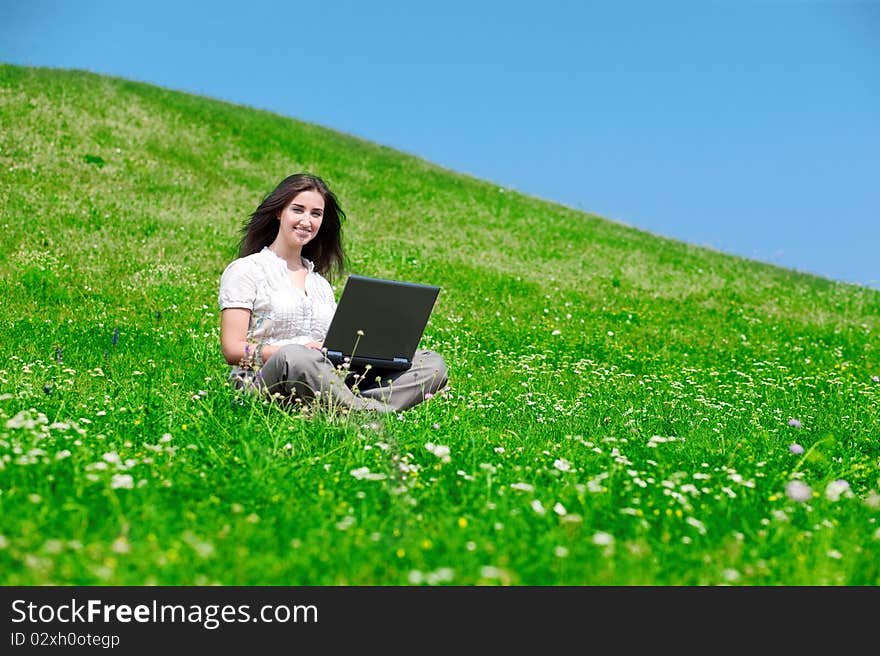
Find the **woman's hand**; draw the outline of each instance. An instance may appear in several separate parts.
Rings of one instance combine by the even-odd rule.
[[[321,351],[320,350],[323,348],[323,341],[314,341],[306,344],[305,345],[306,347]]]

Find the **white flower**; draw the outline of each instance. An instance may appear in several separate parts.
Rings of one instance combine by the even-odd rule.
[[[5,424],[7,428],[18,429],[20,428],[31,429],[38,425],[44,424],[48,424],[48,418],[42,413],[38,413],[36,418],[32,417],[31,413],[27,410],[23,410],[18,413],[12,418],[8,420]]]
[[[428,584],[433,585],[441,583],[447,583],[452,581],[454,577],[454,569],[446,567],[441,567],[435,571],[427,574],[426,579]]]
[[[828,499],[833,502],[837,502],[841,496],[852,497],[853,495],[848,482],[844,480],[834,480],[836,481],[829,482],[824,493]]]
[[[565,459],[559,458],[554,461],[553,465],[557,470],[565,472],[571,471],[572,467],[571,463]]]
[[[342,520],[336,523],[336,528],[341,531],[347,530],[349,528],[355,523],[355,518],[350,515],[346,515]]]
[[[527,483],[522,482],[518,482],[510,485],[511,488],[526,492],[534,492],[534,487]]]
[[[531,508],[538,514],[543,515],[547,512],[540,500],[535,499],[531,503]]]
[[[603,487],[601,481],[608,477],[608,472],[603,472],[588,481],[586,486],[589,491],[593,493],[598,493],[603,491]]]
[[[503,569],[493,566],[489,565],[487,566],[482,566],[480,569],[480,575],[482,578],[493,579],[500,579],[505,577],[505,572]]]
[[[448,446],[440,445],[436,445],[431,442],[427,442],[424,447],[431,453],[437,457],[443,462],[451,462],[450,454],[450,450]]]
[[[560,516],[564,516],[568,513],[567,512],[566,508],[559,502],[558,502],[553,506],[553,511]]]
[[[114,474],[111,480],[111,488],[116,489],[120,488],[131,489],[134,487],[134,481],[132,476],[127,474]]]
[[[600,531],[595,533],[592,539],[593,543],[600,546],[611,546],[614,542],[614,538],[610,533]]]
[[[804,502],[810,499],[812,495],[812,489],[806,484],[797,480],[787,482],[785,490],[787,496],[794,501],[799,502]]]
[[[369,468],[364,466],[350,471],[350,474],[358,480],[382,480],[386,478],[386,475],[381,473],[372,473]]]
[[[701,535],[706,535],[706,530],[705,525],[698,519],[691,517],[686,518],[686,523],[696,528]]]

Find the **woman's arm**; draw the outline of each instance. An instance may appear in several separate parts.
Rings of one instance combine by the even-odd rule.
[[[229,308],[222,310],[220,335],[221,349],[226,362],[231,365],[236,365],[250,368],[253,361],[255,345],[247,342],[247,334],[250,322],[251,311],[244,308]],[[261,353],[263,361],[268,360],[280,347],[270,345],[263,345]]]
[[[247,334],[250,322],[251,311],[244,308],[228,308],[222,310],[220,338],[223,356],[228,364],[241,366],[249,368],[253,362],[255,345],[247,342]],[[261,353],[262,361],[266,362],[282,347],[267,344],[262,347]],[[323,342],[310,342],[304,346],[320,350]]]

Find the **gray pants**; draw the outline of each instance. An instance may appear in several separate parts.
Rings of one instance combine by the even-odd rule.
[[[286,345],[275,353],[263,366],[258,375],[259,386],[270,394],[278,394],[283,401],[294,402],[298,399],[308,403],[318,395],[331,404],[357,410],[370,410],[382,413],[402,411],[423,401],[445,386],[448,380],[446,365],[441,355],[431,350],[416,350],[411,368],[401,371],[371,368],[365,372],[361,369],[349,371],[337,369],[321,351],[300,345]]]

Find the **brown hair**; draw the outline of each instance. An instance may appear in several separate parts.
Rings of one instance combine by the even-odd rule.
[[[315,191],[323,197],[325,204],[321,226],[316,237],[303,247],[302,256],[312,261],[317,272],[331,280],[334,273],[342,273],[345,267],[345,257],[342,245],[342,224],[346,217],[335,195],[321,178],[310,174],[294,174],[284,179],[260,204],[242,228],[243,236],[239,245],[239,256],[243,257],[259,252],[265,247],[270,246],[277,236],[280,224],[277,216],[291,200],[303,191]]]

